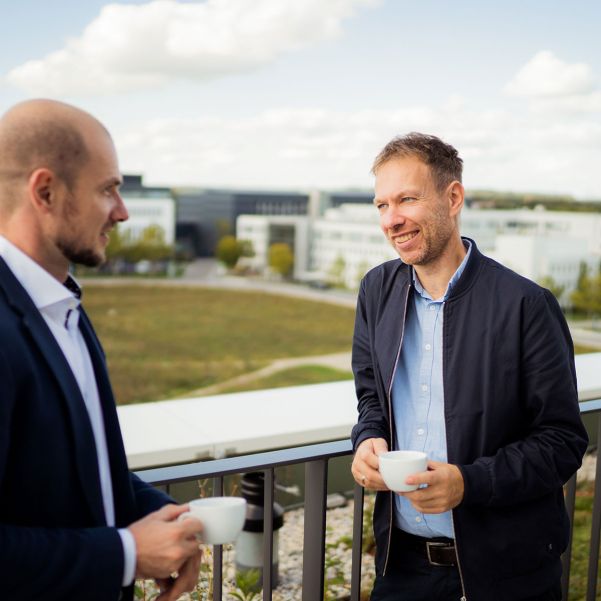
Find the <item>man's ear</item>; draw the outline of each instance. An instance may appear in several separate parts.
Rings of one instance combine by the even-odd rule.
[[[32,172],[28,181],[28,195],[31,202],[35,209],[44,213],[52,212],[55,208],[57,201],[58,183],[58,179],[51,169],[45,168],[39,168]]]
[[[463,185],[459,181],[455,180],[448,188],[448,195],[450,214],[453,217],[457,217],[461,211],[463,207],[464,203],[464,196],[465,194]]]

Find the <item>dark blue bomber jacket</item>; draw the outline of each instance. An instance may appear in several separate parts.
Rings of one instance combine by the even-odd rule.
[[[443,339],[443,379],[448,461],[461,469],[465,485],[464,500],[452,511],[455,537],[466,601],[514,601],[542,593],[561,577],[560,555],[566,548],[569,535],[569,522],[565,508],[562,486],[579,467],[589,440],[579,414],[572,340],[559,306],[552,293],[481,254],[472,240],[472,250],[467,266],[444,306]],[[366,438],[383,437],[393,449],[394,438],[390,391],[401,347],[407,303],[413,291],[410,267],[395,259],[372,269],[362,281],[358,299],[352,359],[360,415],[351,435],[354,449]],[[393,505],[391,492],[378,492],[374,514],[377,574],[385,572],[388,559]]]

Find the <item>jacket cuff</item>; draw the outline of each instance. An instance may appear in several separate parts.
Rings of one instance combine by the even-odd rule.
[[[488,505],[493,495],[492,481],[492,477],[487,466],[480,463],[465,465],[458,465],[464,480],[464,495],[462,505]]]
[[[353,454],[362,442],[367,439],[374,438],[382,438],[386,440],[388,444],[390,451],[390,441],[388,441],[388,434],[383,434],[380,430],[374,429],[365,429],[360,432],[353,440]]]

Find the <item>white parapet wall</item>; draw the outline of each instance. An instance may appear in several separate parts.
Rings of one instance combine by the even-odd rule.
[[[348,438],[357,418],[354,382],[348,381],[263,390],[221,395],[120,406],[118,412],[130,468],[137,469],[242,454]],[[601,353],[577,355],[576,362],[580,401],[601,398]]]
[[[120,406],[118,412],[130,468],[134,469],[169,464],[190,462],[205,458],[215,458],[347,438],[356,419],[356,399],[353,381],[348,380],[339,382],[263,390],[186,399]]]

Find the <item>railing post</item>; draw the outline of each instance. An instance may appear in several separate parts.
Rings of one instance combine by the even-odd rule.
[[[262,581],[263,591],[263,601],[272,601],[273,571],[273,516],[274,494],[274,468],[264,470],[264,512],[263,517],[264,521],[263,540],[263,577]]]
[[[587,591],[586,601],[595,601],[596,597],[600,539],[601,525],[601,458],[598,451],[597,456],[595,475],[594,497],[593,506],[588,572]],[[598,415],[597,434],[597,442],[601,441],[601,419]]]
[[[215,545],[213,548],[213,601],[222,601],[222,577],[223,555],[223,549],[222,545]],[[222,475],[221,477],[215,477],[213,484],[213,496],[223,496],[223,489],[224,479]]]
[[[304,523],[303,572],[302,601],[317,601],[323,599],[324,591],[325,534],[326,517],[327,471],[328,464],[327,459],[315,460],[305,464],[305,500]]]
[[[350,601],[360,601],[361,587],[361,574],[363,531],[363,518],[364,488],[355,483],[354,492],[353,532],[352,545],[351,590]]]
[[[570,531],[568,545],[562,557],[562,580],[561,584],[562,588],[562,599],[568,600],[570,573],[571,556],[573,537],[575,502],[577,479],[577,474],[574,474],[567,483],[565,489],[565,493],[566,507],[570,523]]]

